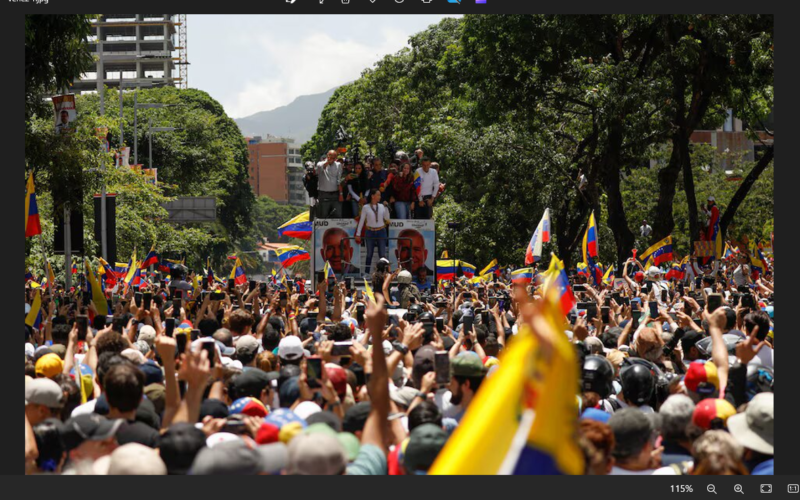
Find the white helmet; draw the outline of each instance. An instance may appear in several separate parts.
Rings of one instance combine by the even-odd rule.
[[[410,284],[412,280],[412,276],[410,272],[406,270],[402,270],[398,275],[398,283],[401,284]]]

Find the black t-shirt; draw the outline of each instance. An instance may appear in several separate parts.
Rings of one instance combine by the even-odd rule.
[[[146,424],[133,420],[128,420],[120,426],[116,434],[119,445],[123,445],[129,443],[138,443],[153,448],[158,448],[160,439],[159,432]]]

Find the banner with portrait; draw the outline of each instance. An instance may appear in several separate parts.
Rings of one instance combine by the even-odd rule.
[[[74,94],[53,96],[52,100],[54,107],[54,118],[55,132],[58,134],[75,132],[75,121],[77,117]]]
[[[361,277],[361,246],[355,243],[354,237],[357,227],[357,221],[353,219],[319,219],[314,221],[313,228],[313,251],[312,259],[314,273],[323,272],[326,260],[329,261],[337,280],[341,281],[345,277]]]
[[[433,220],[425,220],[399,219],[390,221],[389,232],[388,256],[393,270],[399,266],[410,271],[414,282],[420,285],[424,282],[430,285],[435,282],[435,224]]]

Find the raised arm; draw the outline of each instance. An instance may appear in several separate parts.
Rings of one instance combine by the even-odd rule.
[[[387,421],[389,410],[389,394],[388,383],[389,379],[385,355],[381,347],[383,329],[389,315],[384,309],[384,298],[376,295],[376,302],[369,304],[366,314],[369,333],[372,338],[372,372],[369,383],[369,393],[372,406],[370,414],[364,426],[361,441],[362,445],[370,444],[378,447],[386,453]]]

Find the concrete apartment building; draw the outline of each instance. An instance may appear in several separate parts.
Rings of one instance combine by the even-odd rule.
[[[281,138],[270,136],[264,138],[258,136],[246,138],[250,156],[249,175],[249,181],[256,196],[268,196],[280,204],[304,205],[308,202],[302,180],[304,172],[299,149],[294,143],[293,139]]]
[[[78,80],[73,82],[72,91],[77,93],[98,91],[98,83],[103,83],[108,87],[119,87],[121,79],[126,88],[172,85],[187,89],[186,33],[186,14],[101,14],[99,19],[94,21],[94,33],[88,40],[90,51],[100,60]],[[100,70],[103,74],[97,75]]]

